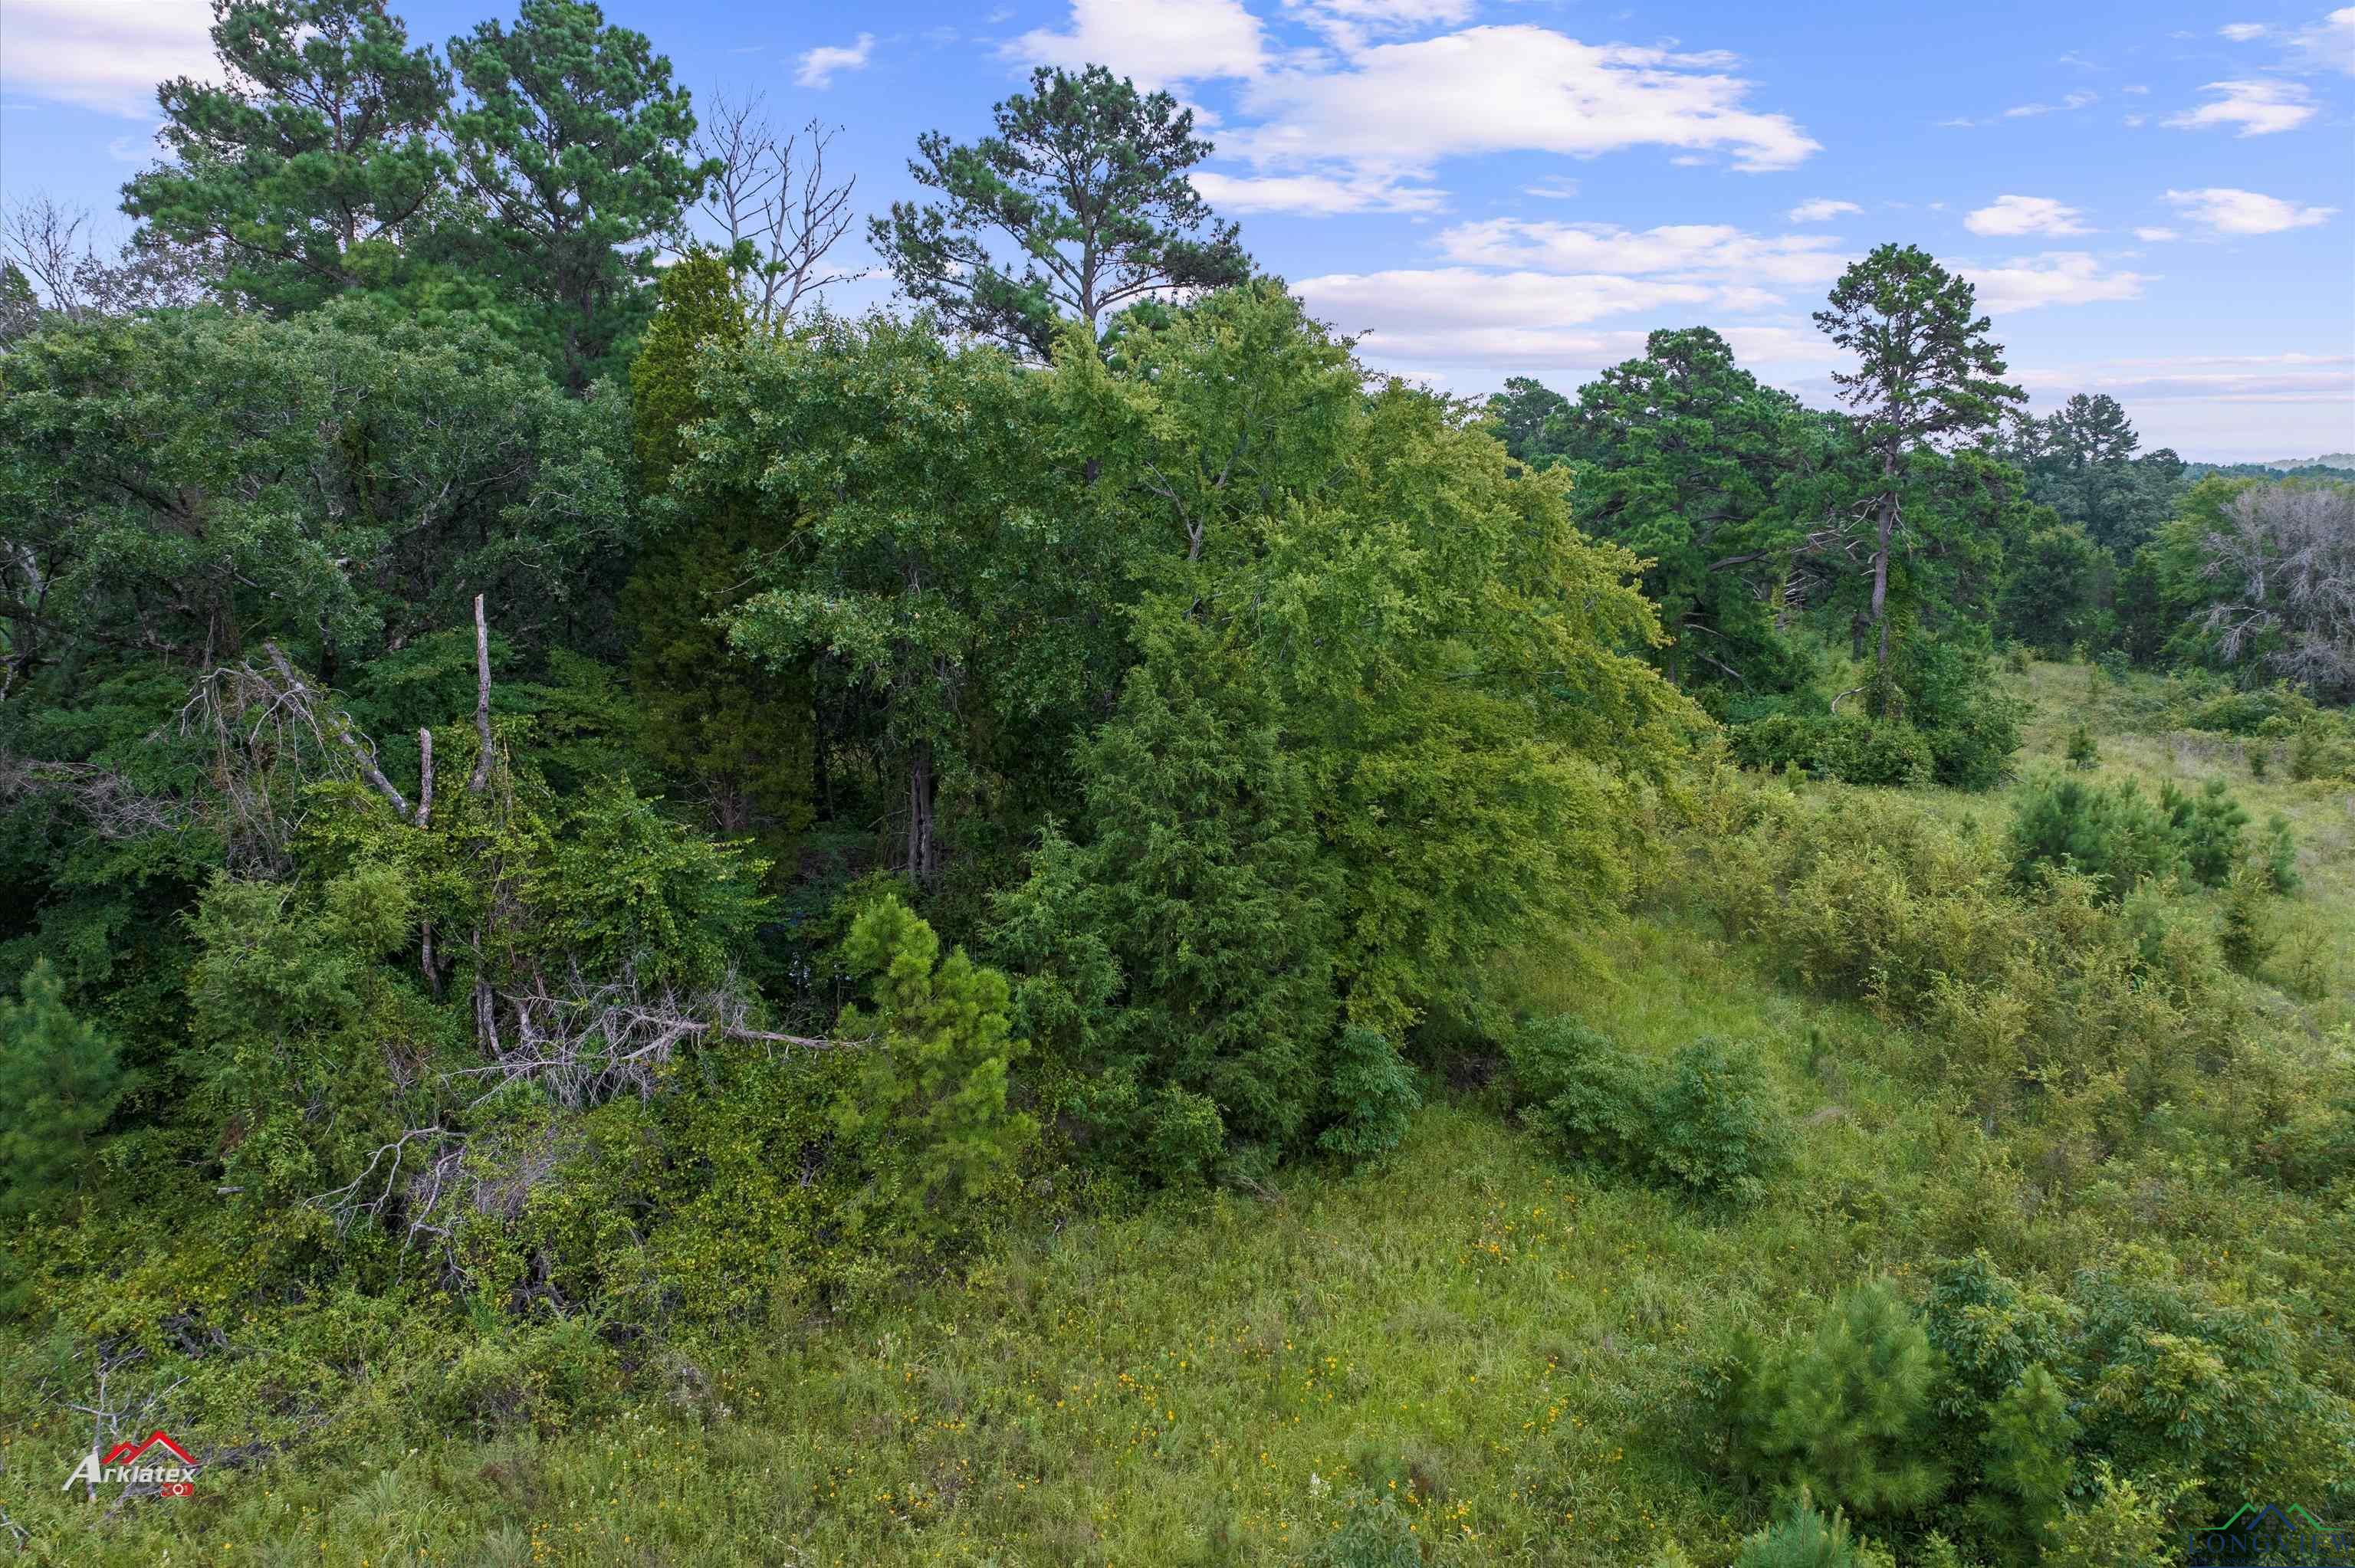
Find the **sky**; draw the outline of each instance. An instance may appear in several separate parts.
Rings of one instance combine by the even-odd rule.
[[[2117,396],[2145,438],[2196,460],[2261,461],[2355,450],[2355,6],[2142,4],[1729,3],[1627,6],[1568,0],[1037,0],[758,6],[727,0],[607,0],[608,18],[646,33],[698,96],[762,94],[773,120],[839,125],[829,161],[858,178],[854,204],[869,214],[916,192],[905,162],[923,129],[972,139],[1034,64],[1102,63],[1188,102],[1217,150],[1194,176],[1263,269],[1279,274],[1370,364],[1470,397],[1526,374],[1568,394],[1663,326],[1714,325],[1760,376],[1827,407],[1838,355],[1808,319],[1845,264],[1882,241],[1918,244],[1971,280],[2036,408],[2084,390]],[[207,0],[0,0],[0,200],[42,194],[90,210],[105,240],[125,236],[117,188],[155,154],[154,81],[182,73],[213,76]],[[415,38],[441,44],[514,0],[393,0]],[[872,276],[832,291],[837,310],[888,302],[889,281]],[[875,267],[860,226],[845,248],[852,267]]]

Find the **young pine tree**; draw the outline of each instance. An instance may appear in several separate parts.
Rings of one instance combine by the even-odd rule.
[[[62,983],[46,959],[37,962],[20,982],[21,1001],[0,1001],[0,1215],[21,1215],[45,1205],[74,1186],[91,1137],[105,1123],[132,1083],[112,1044],[65,1007]]]
[[[1007,983],[1001,972],[975,965],[961,948],[941,960],[939,938],[896,897],[870,904],[855,920],[844,948],[847,968],[870,980],[870,1004],[844,1011],[837,1033],[847,1038],[864,1038],[861,1071],[837,1107],[837,1124],[846,1138],[863,1151],[877,1177],[872,1195],[920,1233],[946,1226],[959,1207],[983,1196],[1013,1167],[1037,1130],[1034,1121],[1007,1107],[1007,1063],[1027,1048],[1009,1033]]]
[[[1940,1363],[1921,1320],[1891,1289],[1877,1283],[1856,1287],[1838,1299],[1808,1340],[1776,1354],[1748,1350],[1727,1393],[1734,1464],[1753,1478],[1808,1493],[1866,1515],[1912,1514],[1935,1500],[1947,1485],[1931,1404]]]

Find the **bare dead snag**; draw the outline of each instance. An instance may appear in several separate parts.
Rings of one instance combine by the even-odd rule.
[[[491,676],[484,596],[476,595],[473,602],[476,642],[477,697],[475,718],[480,751],[468,788],[470,794],[480,795],[486,789],[490,777],[492,750],[490,715]]]
[[[372,748],[363,746],[354,733],[347,715],[322,703],[325,721],[331,733],[351,754],[364,779],[390,802],[398,815],[405,821],[411,819],[411,810],[405,797],[378,768]],[[264,643],[271,661],[287,685],[289,694],[307,705],[311,692],[275,643]]]

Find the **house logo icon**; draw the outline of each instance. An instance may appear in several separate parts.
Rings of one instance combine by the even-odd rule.
[[[61,1489],[69,1491],[77,1483],[89,1487],[93,1497],[99,1484],[153,1487],[161,1497],[187,1498],[194,1494],[194,1480],[202,1466],[165,1432],[158,1429],[144,1439],[121,1441],[102,1454],[94,1448],[79,1463]]]
[[[2222,1524],[2187,1531],[2188,1568],[2355,1568],[2355,1530],[2323,1522],[2302,1506],[2248,1503]]]

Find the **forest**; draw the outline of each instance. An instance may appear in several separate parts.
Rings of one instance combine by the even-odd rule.
[[[817,123],[783,135],[755,103],[693,101],[655,44],[581,0],[533,0],[435,48],[377,0],[219,0],[219,79],[159,87],[166,155],[123,187],[136,238],[109,256],[55,203],[16,202],[0,234],[0,1555],[35,1563],[1638,1564],[1645,1568],[2139,1568],[2254,1504],[2355,1522],[2355,482],[2333,469],[2222,469],[2144,446],[2124,406],[2094,387],[2034,416],[1966,275],[1895,241],[1849,265],[1813,318],[1846,364],[1824,408],[1758,380],[1708,325],[1665,331],[1588,384],[1463,399],[1369,370],[1188,182],[1211,143],[1183,104],[1102,69],[1039,69],[987,121],[924,135],[908,166],[928,198],[862,212]],[[827,311],[864,238],[897,290],[889,309]],[[182,1473],[108,1457],[168,1432]]]

